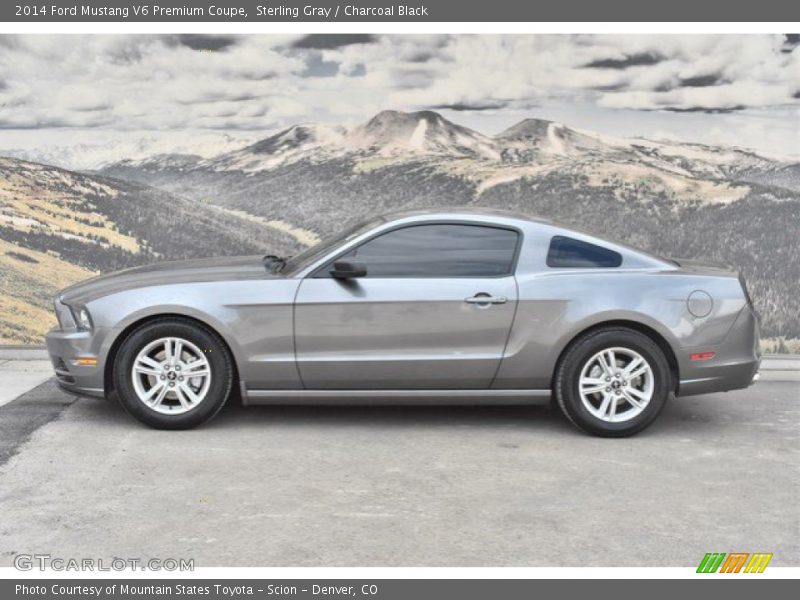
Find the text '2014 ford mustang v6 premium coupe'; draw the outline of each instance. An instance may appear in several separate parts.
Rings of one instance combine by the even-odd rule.
[[[60,325],[46,337],[60,387],[76,394],[117,397],[125,409],[143,423],[162,429],[183,429],[201,424],[216,414],[236,388],[245,404],[285,403],[520,403],[552,395],[569,420],[587,432],[608,437],[633,434],[653,423],[670,395],[682,396],[748,387],[756,378],[760,360],[758,322],[742,277],[723,267],[696,262],[670,260],[544,221],[497,210],[423,210],[373,218],[286,260],[274,256],[206,259],[161,263],[95,278],[64,290],[54,302]]]

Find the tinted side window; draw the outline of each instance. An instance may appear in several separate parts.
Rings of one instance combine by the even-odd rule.
[[[377,278],[398,277],[488,277],[504,275],[512,272],[519,233],[511,230],[484,226],[445,224],[432,224],[406,227],[386,233],[363,244],[341,258],[363,263],[367,268],[367,277]]]
[[[620,266],[622,262],[622,256],[617,252],[586,242],[563,236],[554,236],[551,241],[547,257],[547,266],[559,268],[595,268],[600,267],[607,268]]]

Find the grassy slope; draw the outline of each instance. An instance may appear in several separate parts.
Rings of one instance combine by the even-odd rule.
[[[144,186],[101,177],[85,175],[17,160],[0,158],[0,344],[40,344],[44,333],[55,323],[51,303],[58,290],[95,274],[166,259],[267,252],[288,253],[303,246],[291,234],[265,224],[221,211]]]

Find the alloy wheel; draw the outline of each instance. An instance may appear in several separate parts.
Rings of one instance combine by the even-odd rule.
[[[621,347],[611,347],[596,353],[585,363],[580,373],[578,388],[581,401],[585,409],[595,417],[604,421],[614,423],[629,421],[644,411],[653,396],[655,386],[653,368],[642,355],[632,349]]]
[[[138,353],[131,369],[132,383],[138,399],[146,406],[152,410],[162,414],[177,415],[185,413],[197,407],[207,396],[212,376],[210,364],[203,351],[190,341],[177,337],[164,337],[149,343]]]

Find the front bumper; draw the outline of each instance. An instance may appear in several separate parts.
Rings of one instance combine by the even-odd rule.
[[[100,350],[105,336],[105,330],[81,331],[62,331],[57,328],[50,331],[45,337],[48,352],[54,368],[58,385],[64,390],[72,394],[99,397],[105,397],[104,384],[104,357]],[[78,359],[96,359],[96,364],[92,365],[78,364]]]
[[[742,310],[722,343],[716,347],[699,349],[683,349],[679,362],[681,377],[676,396],[686,396],[747,388],[760,378],[759,370],[761,360],[759,326],[758,319],[750,306],[746,306]],[[712,351],[716,354],[712,360],[693,362],[687,357],[696,350],[701,351]]]

